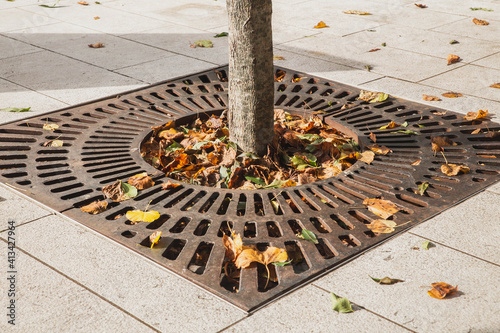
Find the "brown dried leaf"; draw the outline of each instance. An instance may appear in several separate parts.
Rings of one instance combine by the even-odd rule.
[[[303,173],[298,175],[298,180],[297,185],[302,185],[306,184],[311,183],[317,180],[315,177],[308,173]]]
[[[495,138],[500,137],[500,132],[496,131],[490,131],[484,135],[486,136],[484,137],[489,138]]]
[[[51,124],[44,124],[42,128],[45,130],[52,131],[54,131],[59,128],[59,125],[53,123]]]
[[[424,93],[423,98],[423,100],[428,101],[440,101],[442,100],[438,97],[430,95],[425,95]],[[436,114],[435,112],[434,114]]]
[[[439,116],[448,114],[447,113],[447,111],[436,111],[432,112],[434,115],[438,115]]]
[[[369,164],[374,160],[375,154],[373,151],[364,151],[363,153],[359,154],[359,156],[358,160],[366,163]]]
[[[481,132],[481,128],[479,128],[471,132],[471,134],[477,134]]]
[[[180,184],[182,183],[174,183],[170,180],[166,181],[168,182],[162,184],[161,186],[163,190],[167,190],[176,188],[182,185]]]
[[[283,249],[278,248],[274,247],[268,247],[264,252],[257,250],[249,248],[243,250],[236,259],[235,264],[237,268],[247,268],[251,263],[255,262],[260,263],[266,266],[274,262],[286,262],[288,258],[287,252]]]
[[[447,146],[458,145],[449,138],[444,136],[432,136],[430,137],[431,141],[432,151],[437,152],[443,151],[445,150],[441,147]]]
[[[217,117],[216,117],[212,115],[205,123],[208,128],[216,129],[221,127],[223,126],[223,122],[221,118]]]
[[[421,161],[421,159],[417,160],[416,161],[411,163],[410,165],[415,166],[416,166],[420,165]]]
[[[225,234],[223,236],[223,243],[226,249],[226,258],[231,261],[235,261],[236,259],[245,248],[250,248],[248,247],[243,246],[242,240],[240,234],[234,234],[230,237]]]
[[[64,143],[63,142],[62,140],[51,140],[46,142],[42,145],[45,147],[62,147]]]
[[[376,219],[366,226],[375,233],[391,233],[396,230],[393,228],[397,226],[397,225],[394,221],[382,219]]]
[[[488,158],[497,158],[497,156],[495,155],[478,155],[479,157]]]
[[[450,295],[458,291],[457,288],[458,286],[454,287],[449,284],[442,282],[440,282],[436,283],[431,283],[432,289],[428,291],[428,293],[431,297],[439,299],[442,299],[449,295]]]
[[[414,5],[420,8],[427,8],[427,5],[423,4],[420,4],[414,3]]]
[[[152,187],[155,183],[150,176],[147,175],[147,171],[143,173],[137,174],[129,178],[127,182],[131,185],[136,187],[139,191],[140,190],[146,189]]]
[[[482,20],[475,18],[474,17],[473,22],[474,24],[479,25],[489,25],[489,22],[485,21],[486,20]]]
[[[377,144],[372,144],[374,145],[365,146],[374,152],[378,154],[385,155],[392,152],[392,150],[385,146],[381,146]]]
[[[369,52],[375,52],[381,49],[379,48],[375,48],[368,51]]]
[[[431,147],[433,152],[437,153],[438,152],[444,151],[444,149],[442,147],[435,143],[431,142]]]
[[[442,94],[443,97],[452,98],[462,97],[463,95],[461,93],[453,92],[447,92]]]
[[[447,57],[447,65],[449,65],[460,61],[462,59],[459,56],[451,54],[450,53]]]
[[[324,23],[326,22],[320,21],[317,25],[313,27],[313,28],[317,29],[329,27],[329,26]]]
[[[388,200],[378,199],[366,199],[363,201],[363,205],[366,205],[369,211],[380,217],[384,219],[388,218],[399,211],[401,210],[397,206],[397,205]]]
[[[480,110],[476,112],[468,112],[467,114],[463,119],[471,121],[474,120],[485,118],[488,116],[488,110]]]
[[[90,5],[85,1],[79,1],[78,4],[86,6]]]
[[[149,240],[151,245],[150,247],[152,248],[158,243],[161,236],[162,232],[158,230],[158,231],[153,232],[150,236],[149,234]]]
[[[88,47],[93,48],[103,48],[104,46],[104,44],[102,43],[95,43],[91,44],[88,44]]]
[[[376,137],[376,136],[372,131],[369,135],[369,137],[375,144],[377,140]]]
[[[105,201],[101,201],[97,200],[99,201],[95,201],[85,206],[81,207],[81,211],[86,212],[92,214],[98,214],[105,211],[107,208],[108,203]]]
[[[462,165],[452,164],[443,164],[441,167],[441,172],[449,176],[455,176],[459,174],[461,172],[465,174],[469,173],[470,172],[470,168],[466,166]]]

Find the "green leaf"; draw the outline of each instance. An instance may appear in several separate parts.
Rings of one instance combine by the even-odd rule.
[[[97,1],[95,1],[95,4],[101,4],[101,2]]]
[[[272,263],[273,265],[282,267],[291,263],[293,259],[290,260],[285,262],[274,262]]]
[[[238,157],[238,158],[243,157],[247,157],[254,160],[259,159],[259,157],[255,154],[251,152],[245,152],[241,154]]]
[[[369,103],[373,103],[380,102],[387,100],[387,99],[389,96],[388,94],[384,93],[379,93],[375,98],[369,101]]]
[[[227,167],[223,166],[221,166],[220,169],[219,173],[222,179],[224,179],[228,177],[230,173],[230,171]]]
[[[136,187],[131,185],[127,183],[123,183],[122,181],[121,186],[122,190],[126,199],[130,199],[131,198],[136,197],[138,192]]]
[[[332,292],[331,294],[332,304],[332,309],[340,313],[345,313],[354,312],[348,299],[344,297],[339,297]]]
[[[174,152],[180,149],[185,148],[183,146],[178,143],[174,141],[170,146],[165,149],[165,152],[169,153],[170,152]]]
[[[273,208],[275,212],[275,214],[278,214],[279,210],[280,212],[280,207],[279,203],[275,200],[272,200],[270,201]]]
[[[284,182],[284,181],[278,179],[274,179],[272,183],[263,187],[264,189],[275,188],[281,188]]]
[[[414,135],[419,135],[419,133],[409,130],[401,130],[397,131],[390,132],[392,133],[400,133]]]
[[[211,48],[213,47],[213,43],[209,40],[200,40],[195,42],[194,41],[194,45],[198,46],[199,47]]]
[[[211,141],[202,141],[197,143],[191,148],[194,150],[199,150],[208,143]]]
[[[489,9],[478,7],[471,7],[470,10],[475,11],[485,11],[492,12],[495,10]]]
[[[418,185],[418,191],[421,196],[423,196],[429,185],[429,183],[427,182],[423,182],[422,184]]]
[[[418,124],[416,125],[420,128],[426,127],[424,125]]]
[[[381,278],[383,279],[374,278],[370,276],[369,276],[371,279],[377,283],[382,284],[394,284],[400,282],[404,282],[404,280],[397,279],[393,279],[388,277]]]
[[[297,137],[303,140],[314,141],[321,139],[321,136],[320,136],[316,134],[303,134],[301,135],[297,135]]]
[[[404,123],[399,126],[406,127],[408,126],[408,123],[406,120]]]
[[[7,107],[9,108],[0,109],[0,111],[11,112],[26,112],[30,110],[31,108],[32,107],[24,108],[17,108]]]
[[[310,241],[314,243],[315,244],[319,244],[319,243],[315,234],[311,231],[306,229],[302,229],[302,231],[301,235],[304,240]]]
[[[225,37],[229,35],[228,32],[222,32],[220,33],[215,35],[214,38],[216,38]]]
[[[381,46],[386,47],[386,43],[385,42],[381,44]]]
[[[291,161],[294,167],[299,170],[302,170],[310,166],[309,165],[303,158],[302,158],[298,156],[293,156],[293,158],[291,158]]]
[[[258,185],[264,186],[266,185],[265,181],[258,177],[245,176],[245,179],[250,181]]]
[[[371,29],[369,29],[365,31],[369,32],[376,32],[376,30]]]
[[[237,146],[236,143],[232,142],[233,141],[228,141],[227,144],[227,148],[232,148],[236,150],[237,150]]]
[[[459,42],[456,40],[452,40],[448,43],[452,45],[454,44],[458,44]]]
[[[423,249],[428,250],[429,250],[429,248],[435,247],[435,245],[429,241],[428,240],[424,242],[421,245]]]

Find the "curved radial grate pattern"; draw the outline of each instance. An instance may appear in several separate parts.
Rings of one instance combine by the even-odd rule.
[[[251,311],[322,274],[393,235],[372,233],[365,225],[378,218],[361,206],[365,198],[384,198],[396,203],[403,209],[394,216],[397,223],[413,221],[404,227],[396,229],[395,234],[442,211],[497,181],[500,170],[500,164],[496,158],[500,157],[499,137],[470,133],[479,128],[486,128],[490,131],[500,131],[500,124],[482,121],[465,121],[459,114],[394,98],[381,103],[370,104],[357,99],[359,89],[282,68],[276,69],[275,106],[293,112],[306,114],[322,110],[320,116],[330,125],[351,132],[361,145],[369,143],[368,135],[373,132],[377,137],[377,143],[389,147],[394,152],[386,156],[378,155],[371,165],[358,163],[338,177],[292,188],[251,191],[207,188],[186,184],[171,190],[163,190],[160,185],[168,180],[141,158],[139,147],[152,128],[174,119],[201,117],[224,110],[227,105],[227,66],[108,98],[0,126],[0,174],[2,181],[22,193],[134,250],[245,310]],[[254,244],[261,248],[272,246],[285,248],[294,260],[292,265],[274,268],[278,280],[265,290],[257,278],[259,267],[241,270],[239,285],[233,287],[222,272],[225,253],[221,235],[229,233],[229,228],[242,235],[244,244]],[[141,192],[136,198],[119,203],[110,203],[106,212],[97,215],[80,212],[80,207],[103,197],[101,188],[119,179],[123,181],[140,172],[152,173],[157,185]],[[430,140],[432,134],[451,138],[458,145],[446,147],[445,152],[448,163],[466,164],[472,171],[468,174],[450,177],[439,172],[444,156],[432,154]],[[130,224],[124,215],[128,210],[145,208],[151,202],[150,209],[161,212],[161,218],[151,223]],[[378,130],[391,121],[408,123],[407,129],[420,134],[414,135]],[[296,238],[303,228],[314,231],[320,240],[318,245]],[[148,246],[147,237],[155,230],[162,230],[162,239],[152,250]],[[428,182],[430,186],[423,197],[414,193],[421,182]],[[53,139],[63,140],[63,147],[44,147],[44,143]],[[57,123],[60,127],[52,132],[42,129],[46,123]]]

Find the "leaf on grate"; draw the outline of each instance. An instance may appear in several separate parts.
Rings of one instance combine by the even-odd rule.
[[[414,5],[420,8],[427,8],[427,5],[423,4],[420,4],[414,3]]]
[[[371,15],[371,13],[363,11],[355,10],[346,10],[348,11],[344,11],[342,12],[346,14],[361,15]]]
[[[354,312],[350,303],[348,299],[344,297],[340,297],[333,293],[333,292],[329,295],[331,295],[332,305],[332,309],[337,312],[342,313],[347,313]]]
[[[312,28],[318,29],[325,28],[326,28],[330,26],[326,25],[326,23],[322,21],[320,21],[317,25]]]
[[[392,150],[385,146],[381,146],[375,143],[376,144],[365,146],[377,154],[384,155],[386,155],[392,152]]]
[[[197,47],[212,48],[213,46],[213,45],[212,41],[208,40],[198,40],[200,41],[195,41],[191,46]]]
[[[368,210],[376,215],[385,219],[389,218],[391,216],[401,210],[397,205],[390,201],[381,199],[371,198],[373,199],[366,199],[363,201],[363,205],[367,206]]]
[[[11,112],[26,112],[30,110],[31,108],[32,107],[24,108],[17,108],[10,107],[6,108],[0,109],[0,111]]]
[[[254,262],[260,263],[264,265],[266,269],[267,273],[267,280],[264,289],[266,289],[271,276],[268,265],[273,263],[284,262],[288,261],[288,256],[287,252],[283,249],[274,247],[268,247],[264,252],[260,251],[256,249],[250,248],[244,248],[241,252],[237,257],[235,261],[235,266],[238,268],[247,268]]]
[[[449,176],[455,176],[459,174],[460,173],[466,174],[470,172],[470,168],[464,165],[450,164],[443,164],[441,167],[441,172]]]
[[[447,111],[436,111],[432,112],[434,115],[438,115],[439,116],[448,114],[447,113]]]
[[[500,81],[499,83],[495,83],[491,85],[490,86],[490,87],[495,88],[496,88],[500,89]]]
[[[376,143],[377,139],[375,134],[372,132],[369,134],[369,138],[375,143]]]
[[[423,196],[424,195],[429,185],[429,183],[427,182],[423,182],[422,184],[418,185],[418,192],[415,193],[422,195],[420,196]]]
[[[438,136],[436,137],[432,136],[430,137],[431,141],[432,151],[436,152],[440,152],[445,150],[441,147],[448,146],[452,146],[457,145],[456,143],[452,141],[449,137],[442,136]]]
[[[162,184],[161,186],[163,190],[167,190],[179,187],[180,185],[181,187],[181,183],[175,183],[170,180],[166,181],[168,182]]]
[[[148,211],[135,210],[131,211],[127,211],[126,214],[126,218],[131,221],[134,222],[152,222],[156,220],[160,217],[160,213],[156,211]]]
[[[46,142],[42,145],[45,147],[62,147],[64,143],[62,140],[51,140]]]
[[[489,21],[488,23],[487,21],[475,18],[474,17],[473,22],[474,24],[479,25],[483,25],[485,26],[489,25]]]
[[[356,158],[360,161],[364,162],[368,164],[372,164],[370,163],[373,162],[375,155],[376,154],[372,151],[364,151],[363,153],[359,154],[359,158]]]
[[[115,183],[102,187],[102,191],[106,197],[111,199],[115,202],[120,202],[137,196],[137,189],[133,186],[126,183],[122,183],[119,179]]]
[[[440,282],[436,283],[431,283],[432,289],[428,291],[428,294],[432,297],[438,299],[442,299],[448,296],[457,292],[457,287],[459,286],[454,287],[451,285],[447,283],[443,282]]]
[[[468,112],[463,118],[463,119],[471,121],[474,120],[486,118],[489,116],[488,110],[480,110],[476,112]]]
[[[251,248],[249,247],[243,246],[242,240],[240,234],[236,234],[232,233],[231,237],[226,235],[225,233],[223,236],[223,244],[226,250],[226,258],[231,261],[235,261],[240,254],[243,250],[244,249]]]
[[[425,93],[423,96],[423,100],[428,101],[441,101],[441,99],[439,97],[430,95],[425,95]]]
[[[91,44],[88,44],[88,47],[91,48],[103,48],[104,46],[104,44],[102,43],[95,43]]]
[[[290,264],[293,260],[291,258],[291,260],[284,262],[273,262],[272,264],[276,266],[283,267]]]
[[[379,284],[384,284],[389,285],[394,284],[400,282],[404,282],[404,280],[399,279],[395,279],[387,277],[385,277],[380,279],[369,276],[373,281]]]
[[[410,165],[415,166],[416,166],[420,165],[421,161],[421,159],[420,159],[418,160],[417,160],[411,163]]]
[[[482,129],[480,128],[478,128],[476,129],[470,133],[474,135],[480,133]]]
[[[107,209],[108,203],[105,201],[103,201],[97,200],[85,206],[81,207],[81,211],[86,212],[90,214],[98,214],[103,212]]]
[[[395,221],[382,219],[376,219],[378,220],[373,220],[371,223],[366,225],[369,229],[375,233],[391,233],[395,231],[394,227],[398,227]]]
[[[389,96],[388,94],[381,92],[373,92],[369,91],[361,90],[358,99],[371,103],[381,102],[386,100]]]
[[[447,57],[447,65],[451,65],[451,64],[459,62],[462,59],[459,56],[451,54],[450,53]]]
[[[59,128],[59,125],[55,124],[51,123],[53,124],[44,124],[43,127],[44,130],[53,131],[54,131]]]
[[[143,173],[137,174],[129,178],[127,182],[131,185],[135,187],[139,190],[147,189],[148,188],[153,187],[155,183],[150,176],[147,175],[147,171]]]
[[[447,92],[442,94],[443,97],[452,98],[462,97],[463,95],[461,93],[453,92]]]
[[[315,244],[319,244],[319,243],[315,234],[311,231],[306,229],[302,229],[301,233],[296,235],[298,238],[306,240],[311,242]]]
[[[152,249],[159,241],[161,237],[162,232],[160,231],[156,231],[150,235],[149,236],[149,240],[151,244],[150,248]]]
[[[418,135],[420,134],[414,131],[408,130],[397,130],[399,131],[394,131],[389,133],[398,133],[405,134],[414,135]]]
[[[395,128],[400,126],[400,124],[398,124],[393,121],[390,122],[390,123],[379,128],[380,129],[382,130]]]

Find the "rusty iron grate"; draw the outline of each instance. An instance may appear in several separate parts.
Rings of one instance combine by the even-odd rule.
[[[171,190],[163,190],[160,185],[168,180],[140,158],[140,143],[151,133],[151,127],[176,119],[192,118],[222,111],[227,105],[227,67],[222,67],[107,98],[6,124],[0,126],[0,180],[28,196],[126,246],[246,311],[252,311],[295,288],[304,284],[393,235],[372,233],[365,225],[377,217],[361,207],[364,199],[379,197],[393,201],[404,209],[394,216],[398,223],[412,220],[410,224],[396,230],[396,234],[454,205],[497,181],[500,168],[499,160],[480,156],[489,155],[500,157],[500,138],[488,138],[481,134],[471,134],[476,128],[485,127],[484,121],[465,121],[456,113],[394,98],[381,103],[370,104],[356,99],[360,92],[356,88],[282,68],[286,74],[281,82],[276,82],[276,107],[305,114],[320,110],[325,121],[354,135],[361,145],[369,142],[368,135],[372,132],[377,135],[377,143],[389,147],[394,152],[386,156],[378,155],[371,165],[358,163],[338,177],[292,188],[250,191],[209,188],[186,184]],[[258,281],[256,268],[241,270],[239,292],[231,292],[221,271],[225,254],[221,236],[228,231],[228,225],[243,236],[244,243],[265,247],[269,245],[285,248],[296,259],[295,264],[276,268],[278,281],[265,291]],[[154,187],[141,191],[136,198],[119,203],[111,203],[107,211],[98,215],[84,213],[78,208],[98,199],[105,199],[99,189],[119,179],[124,180],[140,172],[156,174]],[[430,135],[448,136],[459,145],[446,147],[448,163],[466,164],[472,169],[469,174],[452,177],[444,176],[439,170],[444,158],[431,152]],[[131,209],[144,209],[150,200],[152,209],[161,212],[161,217],[154,222],[131,225],[122,214]],[[421,135],[396,134],[378,129],[392,120],[398,123],[408,122],[407,128]],[[152,249],[139,245],[155,230],[162,230],[161,242]],[[294,235],[303,228],[312,230],[318,235],[319,245],[299,239]],[[429,187],[424,197],[414,193],[420,182],[429,181]],[[59,148],[44,147],[43,143],[57,138],[64,141],[64,146]],[[49,133],[41,128],[46,122],[60,125],[58,130]],[[489,131],[500,131],[500,124],[488,122]],[[280,210],[273,210],[271,199],[279,201]],[[341,108],[346,103],[353,105],[345,110]],[[420,159],[420,165],[410,165]]]

